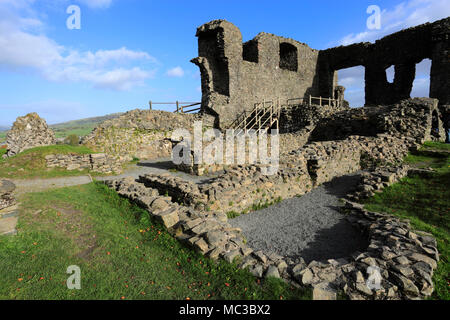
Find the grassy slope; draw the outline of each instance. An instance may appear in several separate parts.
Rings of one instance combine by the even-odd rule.
[[[369,210],[385,212],[395,215],[402,218],[410,219],[412,226],[417,229],[432,233],[437,240],[438,244],[438,249],[441,255],[438,267],[433,278],[435,285],[435,292],[432,298],[450,300],[450,293],[449,289],[450,277],[450,247],[449,247],[450,235],[450,156],[438,156],[432,157],[419,153],[415,155],[410,155],[406,158],[406,162],[413,166],[422,167],[433,167],[437,172],[430,178],[425,179],[417,176],[405,178],[399,183],[393,185],[387,188],[381,193],[376,195],[367,201],[366,206]],[[423,149],[445,150],[449,150],[449,145],[431,143],[427,143]]]
[[[101,123],[107,120],[119,117],[122,113],[114,113],[108,115],[77,120],[70,121],[53,125],[49,125],[50,128],[53,129],[57,138],[64,138],[68,136],[73,134],[79,136],[84,136],[88,134],[96,127]],[[0,141],[4,141],[6,137],[7,130],[5,131],[0,131]]]
[[[216,263],[183,246],[158,225],[150,220],[148,213],[124,200],[101,184],[94,183],[87,185],[25,195],[23,199],[18,227],[20,232],[14,237],[0,237],[0,275],[2,282],[0,289],[0,299],[193,299],[290,299],[311,298],[311,291],[303,292],[288,286],[280,280],[270,279],[261,284],[249,273],[223,261]],[[71,265],[80,266],[82,275],[81,290],[68,290],[66,286],[66,268]]]
[[[68,171],[62,168],[55,168],[49,169],[46,167],[45,156],[51,154],[86,154],[93,153],[91,150],[84,146],[57,145],[53,146],[39,147],[27,150],[13,157],[6,159],[1,159],[1,153],[5,153],[5,149],[0,149],[0,177],[5,178],[23,179],[28,178],[48,178],[62,176],[73,176],[82,174],[87,172],[75,170],[73,171]]]
[[[58,124],[50,125],[50,127],[54,130],[56,138],[66,137],[72,134],[79,136],[84,136],[88,134],[96,127],[101,123],[107,120],[115,118],[123,114],[121,113],[113,113],[115,114],[104,115],[106,116],[95,117],[77,120],[67,122]]]

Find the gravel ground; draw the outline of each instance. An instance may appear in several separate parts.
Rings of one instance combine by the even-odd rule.
[[[251,247],[256,250],[262,250],[268,252],[274,252],[294,259],[300,257],[304,258],[308,262],[313,260],[321,261],[333,258],[343,258],[356,251],[366,248],[368,244],[360,232],[349,224],[338,210],[340,204],[338,200],[351,190],[358,181],[359,175],[351,175],[338,178],[317,188],[303,196],[285,200],[268,208],[237,217],[229,221],[232,226],[241,228]]]

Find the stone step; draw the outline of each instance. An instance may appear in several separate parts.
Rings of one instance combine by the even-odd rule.
[[[2,218],[3,219],[11,217],[18,217],[19,213],[19,212],[17,209],[16,211],[12,211],[7,213],[4,213],[0,214],[0,222]]]
[[[18,214],[18,205],[16,205],[0,210],[0,219],[7,218],[13,216],[17,216]]]
[[[0,219],[0,235],[14,235],[17,233],[16,226],[18,221],[18,217],[10,217],[6,218]]]

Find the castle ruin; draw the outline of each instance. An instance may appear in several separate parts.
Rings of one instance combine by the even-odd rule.
[[[200,67],[202,83],[202,110],[216,116],[217,126],[223,128],[228,127],[242,111],[252,109],[254,104],[277,97],[283,100],[313,96],[343,100],[343,88],[338,85],[337,70],[358,66],[365,66],[365,105],[387,105],[409,98],[415,76],[415,65],[425,59],[431,59],[430,90],[429,97],[439,99],[441,112],[447,110],[450,103],[449,83],[450,65],[449,49],[450,17],[438,21],[403,30],[387,36],[373,43],[365,42],[322,50],[316,50],[301,42],[261,32],[254,39],[243,43],[241,31],[230,22],[223,20],[214,20],[199,27],[197,31],[199,56],[191,61]],[[392,66],[396,69],[393,83],[388,83],[385,70]]]

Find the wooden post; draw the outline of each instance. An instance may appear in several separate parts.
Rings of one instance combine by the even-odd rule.
[[[309,99],[309,106],[311,106],[312,102],[312,98],[310,94]]]
[[[322,98],[320,95],[319,100],[319,105],[322,106]]]
[[[152,110],[152,101],[149,101],[150,110]]]
[[[180,102],[176,101],[176,112],[179,113],[179,103]]]

